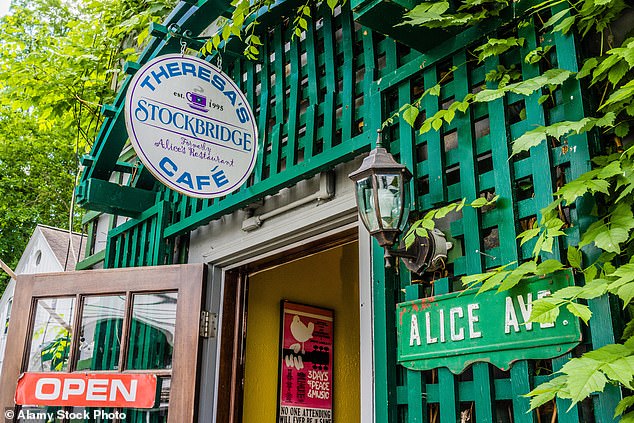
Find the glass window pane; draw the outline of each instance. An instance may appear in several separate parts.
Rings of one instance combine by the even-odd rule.
[[[370,232],[378,230],[379,228],[374,205],[372,185],[372,177],[368,177],[357,182],[356,192],[359,215]]]
[[[397,174],[393,175],[378,175],[377,179],[379,207],[383,228],[390,229],[398,229],[399,222],[401,201],[400,194],[400,187],[402,180],[401,176]]]
[[[75,310],[75,297],[62,297],[60,298],[50,298],[37,300],[36,310],[27,371],[68,371],[68,359],[70,351],[72,328]]]
[[[156,293],[152,294],[134,295],[132,320],[130,330],[127,369],[171,369],[176,317],[177,293]]]
[[[4,322],[3,329],[3,335],[7,336],[8,332],[9,323],[11,312],[13,298],[9,299],[7,304]]]
[[[117,370],[121,345],[121,340],[126,299],[125,295],[110,295],[112,296],[85,297],[82,312],[79,347],[76,370]]]
[[[143,409],[122,408],[124,409],[102,408],[74,407],[70,409],[64,415],[69,417],[69,423],[112,423],[117,421],[123,423],[166,423],[167,421],[171,379],[168,377],[160,377],[157,381],[157,399],[153,408]]]

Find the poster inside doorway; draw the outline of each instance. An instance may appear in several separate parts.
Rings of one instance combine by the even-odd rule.
[[[333,423],[333,366],[334,314],[332,310],[289,302],[282,300],[279,391],[278,423]]]

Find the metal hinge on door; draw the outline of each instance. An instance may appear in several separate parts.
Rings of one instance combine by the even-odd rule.
[[[199,333],[201,337],[206,338],[215,338],[217,330],[217,314],[207,311],[203,310],[201,312],[199,329]]]

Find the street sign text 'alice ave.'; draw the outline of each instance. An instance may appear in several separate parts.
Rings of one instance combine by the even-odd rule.
[[[567,310],[562,309],[555,323],[529,323],[533,300],[541,298],[558,289],[572,284],[574,275],[569,271],[561,271],[548,277],[527,279],[509,291],[500,293],[489,291],[476,296],[477,289],[401,303],[397,305],[398,347],[398,359],[403,366],[415,370],[425,370],[445,366],[455,373],[460,373],[470,364],[480,361],[489,362],[504,370],[508,369],[512,362],[521,359],[552,358],[563,354],[581,342],[581,333],[578,319]]]

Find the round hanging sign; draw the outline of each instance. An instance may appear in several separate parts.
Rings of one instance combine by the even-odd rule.
[[[258,146],[258,136],[253,113],[247,100],[235,83],[227,75],[207,62],[196,57],[173,54],[155,58],[138,70],[130,82],[125,103],[125,119],[127,131],[133,147],[141,161],[156,178],[169,187],[190,197],[209,198],[227,195],[240,187],[247,180],[255,165]]]

